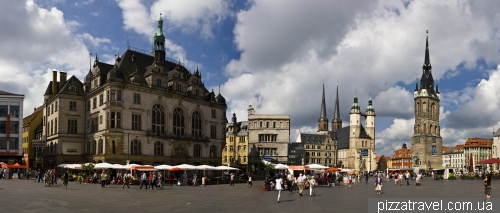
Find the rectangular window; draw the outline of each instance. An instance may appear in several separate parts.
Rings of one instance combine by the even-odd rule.
[[[224,161],[225,162],[227,162],[227,156],[225,156]]]
[[[71,134],[77,134],[77,120],[75,119],[68,119],[68,133]]]
[[[276,142],[277,136],[277,134],[259,134],[259,142]]]
[[[195,91],[195,95],[198,96],[199,96],[199,89],[196,89]]]
[[[121,90],[117,90],[117,100],[120,101],[122,100],[121,95]]]
[[[99,106],[103,105],[104,99],[104,94],[100,94],[99,99]]]
[[[59,119],[55,118],[55,133],[58,133],[58,120]]]
[[[217,138],[216,134],[217,130],[215,129],[217,129],[215,125],[211,125],[210,130],[210,138],[215,139]]]
[[[234,162],[234,157],[232,156],[230,156],[230,162]]]
[[[230,150],[228,151],[233,152],[234,151],[233,146],[229,146]]]
[[[140,104],[141,103],[140,98],[140,94],[134,93],[134,102],[132,103],[136,104]]]
[[[211,111],[211,118],[216,118],[216,111],[217,110],[213,109]]]
[[[74,101],[70,101],[70,111],[76,111],[77,110],[76,107],[76,102]]]
[[[246,145],[243,146],[243,151],[246,151]]]
[[[269,128],[269,122],[266,122],[266,128]]]
[[[110,91],[108,90],[106,90],[106,92],[107,98],[106,96],[107,99],[105,100],[109,101],[110,99]]]
[[[93,117],[91,121],[92,123],[92,128],[91,132],[97,132],[98,130],[98,117]]]
[[[58,102],[56,100],[55,105],[55,109],[54,109],[56,113],[58,110]]]
[[[51,114],[55,113],[54,112],[54,104],[50,105],[52,106],[51,109]]]
[[[135,130],[141,130],[141,115],[136,114],[132,114],[132,129]]]
[[[95,96],[93,99],[93,108],[94,110],[97,106],[97,99]]]
[[[276,122],[273,122],[273,128],[276,128]]]
[[[243,158],[243,162],[246,162],[247,160],[247,156],[244,156]]]
[[[111,95],[110,100],[112,101],[116,100],[116,90],[111,90]]]

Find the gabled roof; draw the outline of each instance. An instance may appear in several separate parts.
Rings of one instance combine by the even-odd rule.
[[[61,87],[58,93],[59,94],[67,94],[76,95],[85,96],[85,92],[84,90],[83,83],[78,79],[74,76],[73,76],[67,80],[65,84]],[[74,86],[75,87],[75,91],[71,91],[70,88],[70,87]]]

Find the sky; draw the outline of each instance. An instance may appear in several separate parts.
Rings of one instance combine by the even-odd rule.
[[[410,147],[414,121],[414,106],[413,93],[416,81],[422,74],[426,37],[428,36],[433,75],[439,83],[441,135],[446,146],[461,144],[471,137],[489,138],[500,126],[499,97],[500,87],[500,14],[500,5],[495,1],[384,1],[354,0],[350,1],[296,0],[248,0],[244,1],[228,0],[101,0],[97,1],[41,0],[10,1],[0,0],[0,90],[25,95],[25,116],[29,115],[34,108],[43,104],[43,94],[54,70],[65,72],[82,80],[89,69],[92,57],[98,56],[101,61],[112,63],[116,54],[121,55],[129,48],[150,52],[154,33],[161,14],[166,42],[166,55],[173,60],[181,60],[191,71],[198,66],[207,89],[221,92],[228,102],[228,118],[234,112],[240,120],[247,120],[247,106],[252,104],[260,114],[289,114],[291,118],[290,142],[295,142],[298,132],[315,133],[320,112],[322,84],[325,85],[327,113],[329,120],[333,118],[336,87],[339,88],[340,112],[344,127],[349,125],[349,111],[356,94],[363,112],[371,96],[376,114],[376,154],[390,156],[405,143]]]

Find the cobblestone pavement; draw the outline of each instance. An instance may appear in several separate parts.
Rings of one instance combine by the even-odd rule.
[[[375,178],[370,178],[369,184],[359,184],[354,187],[341,186],[337,187],[316,186],[316,196],[309,197],[309,191],[304,191],[304,196],[300,196],[296,193],[290,195],[286,190],[281,193],[281,202],[277,203],[277,191],[262,191],[262,181],[254,181],[254,187],[249,188],[244,184],[237,184],[233,187],[226,184],[195,187],[187,186],[166,186],[160,190],[140,190],[138,185],[132,185],[130,189],[124,188],[118,185],[111,185],[107,188],[102,188],[97,184],[82,184],[70,183],[67,190],[63,189],[60,183],[51,187],[44,187],[42,183],[35,182],[28,180],[0,180],[0,212],[48,212],[52,213],[63,212],[202,212],[288,212],[316,212],[368,212],[368,198],[484,198],[484,188],[481,180],[424,180],[421,186],[415,186],[415,182],[411,181],[409,186],[394,185],[394,181],[384,182],[381,196],[376,194],[373,183]],[[500,195],[500,181],[493,180],[492,185],[493,190],[492,199]]]

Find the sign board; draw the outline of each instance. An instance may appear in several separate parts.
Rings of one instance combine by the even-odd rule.
[[[46,147],[46,141],[38,140],[33,140],[32,142],[32,146],[35,147]]]
[[[271,157],[269,156],[262,156],[262,159],[266,161],[271,161]]]
[[[361,152],[363,157],[368,157],[368,149],[362,149]]]

